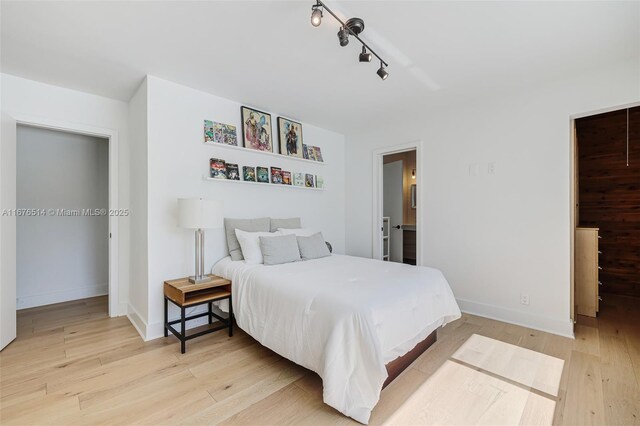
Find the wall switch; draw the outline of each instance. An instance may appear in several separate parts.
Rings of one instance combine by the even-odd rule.
[[[529,296],[528,294],[521,294],[521,296],[520,303],[523,305],[529,305],[530,301]]]
[[[488,162],[487,172],[490,176],[491,175],[495,174],[495,163],[491,162],[489,164]]]

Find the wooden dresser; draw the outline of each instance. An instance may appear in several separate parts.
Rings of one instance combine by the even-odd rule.
[[[581,228],[576,228],[575,247],[575,294],[576,310],[577,314],[593,317],[596,317],[599,307],[599,267],[598,263],[599,253],[598,245],[599,235],[599,228]]]

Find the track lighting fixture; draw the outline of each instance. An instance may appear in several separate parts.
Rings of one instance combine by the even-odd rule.
[[[389,65],[359,37],[359,34],[364,31],[365,26],[363,20],[355,17],[351,18],[344,22],[330,9],[324,4],[322,0],[316,0],[316,4],[312,6],[311,23],[314,27],[318,27],[321,23],[324,9],[341,24],[340,30],[337,34],[339,40],[340,46],[344,47],[349,44],[349,36],[356,38],[362,45],[362,50],[359,56],[359,62],[371,62],[373,56],[380,60],[381,65],[377,72],[378,76],[384,81],[389,75],[385,68]]]
[[[372,55],[366,51],[366,49],[363,45],[362,50],[362,51],[359,56],[359,62],[371,62],[372,58]]]
[[[318,27],[321,23],[323,15],[321,7],[321,5],[317,4],[313,6],[312,5],[311,23],[314,27]]]
[[[380,68],[378,69],[377,73],[379,77],[383,80],[385,80],[387,79],[389,74],[386,70],[384,64],[381,62]]]
[[[349,41],[349,34],[348,30],[344,27],[342,27],[337,34],[339,39],[340,45],[342,47],[344,47],[348,45]]]

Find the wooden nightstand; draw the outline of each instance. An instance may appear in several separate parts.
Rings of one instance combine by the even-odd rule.
[[[233,334],[233,319],[231,281],[215,275],[208,275],[214,279],[206,283],[194,284],[189,282],[188,278],[164,281],[164,336],[167,337],[169,330],[181,341],[181,354],[186,352],[186,341],[207,334],[227,328],[230,338]],[[208,316],[209,324],[213,324],[213,317],[220,321],[222,325],[187,335],[185,325],[187,321]],[[212,302],[229,299],[229,319],[224,318],[212,312]],[[181,316],[179,320],[168,321],[168,304],[169,300],[181,309]],[[208,304],[208,311],[206,312],[186,317],[186,309],[203,304]],[[171,325],[181,323],[180,332]]]

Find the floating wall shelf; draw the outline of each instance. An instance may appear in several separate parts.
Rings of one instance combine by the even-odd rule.
[[[316,161],[307,159],[290,156],[272,152],[262,151],[255,150],[243,147],[211,142],[203,142],[207,145],[224,148],[224,149],[239,150],[250,153],[254,153],[281,158],[282,159],[292,160],[319,165],[325,165],[325,162]]]
[[[206,176],[203,176],[203,180],[219,182],[225,182],[230,183],[241,184],[258,185],[263,187],[286,188],[303,190],[324,191],[326,188],[320,188],[289,185],[268,183],[256,182],[250,181],[236,180],[213,178]]]

